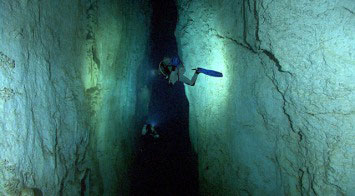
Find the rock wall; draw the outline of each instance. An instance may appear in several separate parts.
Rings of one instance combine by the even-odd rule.
[[[149,97],[140,95],[147,92],[147,87],[143,88],[145,73],[140,71],[147,61],[147,43],[149,32],[149,7],[147,3],[127,0],[116,1],[112,0],[50,1],[30,0],[18,0],[10,1],[0,0],[0,195],[18,195],[29,190],[46,195],[78,195],[82,193],[100,195],[126,194],[128,190],[127,172],[131,156],[135,126],[145,111],[135,106],[147,104]]]
[[[136,127],[140,122],[143,116],[147,114],[147,108],[149,101],[149,95],[147,95],[146,76],[146,68],[149,62],[148,57],[149,19],[150,15],[149,2],[141,1],[131,1],[131,0],[119,1],[113,0],[108,2],[101,2],[93,6],[90,15],[93,14],[91,21],[92,36],[88,45],[86,45],[87,49],[91,54],[85,60],[89,66],[85,67],[85,83],[86,94],[90,99],[90,104],[93,114],[91,120],[95,128],[91,137],[91,142],[93,162],[95,166],[92,178],[94,183],[100,182],[103,185],[99,189],[94,191],[96,195],[107,195],[128,194],[130,186],[128,173],[133,159],[132,155],[134,146],[135,130],[140,131],[142,127]]]
[[[206,195],[355,195],[355,128],[355,82],[355,42],[354,38],[355,26],[355,3],[350,0],[291,1],[273,0],[252,1],[248,0],[224,0],[218,1],[178,0],[179,20],[176,32],[180,55],[188,68],[203,67],[224,72],[224,78],[213,78],[200,74],[195,87],[186,88],[187,94],[190,104],[190,136],[195,149],[198,154],[201,194]]]

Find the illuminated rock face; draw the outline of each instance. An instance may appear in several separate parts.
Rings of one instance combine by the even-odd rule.
[[[128,0],[91,1],[87,0],[81,1],[38,1],[14,0],[12,1],[0,1],[0,136],[0,195],[18,195],[25,190],[33,190],[44,195],[78,195],[83,192],[95,195],[114,195],[118,193],[126,193],[128,189],[127,172],[131,157],[135,121],[141,119],[144,110],[135,106],[145,104],[150,97],[139,93],[148,94],[143,86],[145,73],[140,71],[147,61],[147,41],[149,33],[149,6]]]
[[[195,87],[186,87],[187,94],[190,104],[190,134],[193,145],[198,154],[201,192],[207,195],[355,195],[355,82],[355,43],[354,39],[355,25],[355,5],[352,0],[336,1],[329,0],[315,1],[292,1],[272,0],[252,1],[232,0],[218,1],[178,0],[179,8],[179,21],[176,33],[180,55],[188,68],[205,67],[224,72],[225,77],[221,79],[200,75]]]

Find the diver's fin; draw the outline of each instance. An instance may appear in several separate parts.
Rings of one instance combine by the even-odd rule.
[[[213,71],[215,70],[210,70],[202,68],[198,68],[196,69],[192,69],[195,70],[199,73],[202,73],[210,76],[217,77],[223,77],[223,74],[221,72]]]

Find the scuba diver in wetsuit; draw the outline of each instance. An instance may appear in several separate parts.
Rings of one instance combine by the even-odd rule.
[[[178,57],[174,57],[170,58],[166,57],[160,62],[159,67],[160,72],[164,75],[165,79],[169,79],[169,84],[174,84],[178,81],[180,81],[191,86],[194,86],[197,79],[199,72],[200,74],[199,69],[196,69],[195,73],[191,79],[187,78],[184,74],[186,70],[185,67]]]
[[[157,143],[157,139],[160,137],[157,131],[156,130],[154,125],[149,124],[145,124],[142,129],[141,135],[142,137],[142,145],[140,151],[143,152],[148,152],[153,153],[156,145]]]
[[[142,133],[141,132],[142,136],[144,136],[151,137],[155,139],[159,138],[159,135],[155,129],[155,126],[150,124],[146,124],[143,126]]]
[[[178,81],[180,81],[191,86],[194,86],[196,82],[199,73],[202,73],[210,76],[217,77],[223,77],[223,74],[219,72],[202,68],[192,69],[196,71],[195,72],[191,79],[187,78],[184,74],[186,70],[184,65],[179,58],[179,57],[176,56],[171,58],[167,57],[166,57],[161,61],[159,65],[159,69],[161,73],[169,82],[169,84],[174,84]]]

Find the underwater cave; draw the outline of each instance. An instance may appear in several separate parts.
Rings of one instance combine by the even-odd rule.
[[[76,1],[0,0],[0,195],[179,195],[355,195],[355,13],[354,0],[285,1],[279,0],[84,0]],[[171,84],[172,75],[165,76],[160,66],[164,58],[178,56],[185,71]],[[151,139],[142,130],[148,124],[154,126],[156,133]],[[190,79],[198,72],[198,78],[194,86],[183,82],[185,77]],[[218,77],[204,70],[222,72]],[[175,73],[175,68],[169,67],[170,74]]]

